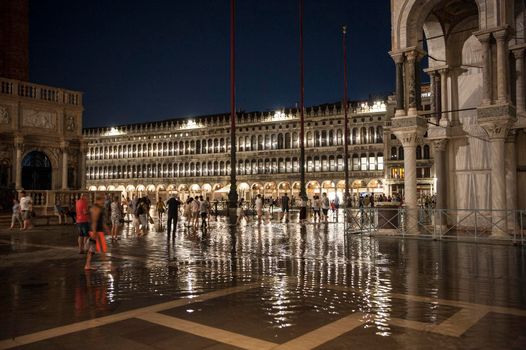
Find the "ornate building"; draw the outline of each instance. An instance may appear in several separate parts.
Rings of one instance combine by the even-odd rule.
[[[153,196],[176,190],[184,196],[204,193],[218,198],[228,193],[230,164],[229,115],[214,115],[187,119],[179,119],[114,127],[85,129],[84,136],[88,143],[87,164],[87,184],[90,190],[119,190],[128,194],[149,194]],[[275,197],[286,192],[297,197],[299,193],[299,144],[298,139],[299,117],[293,109],[274,112],[241,113],[238,118],[237,139],[237,169],[239,194],[248,199],[258,193]],[[403,161],[403,148],[388,130],[389,120],[393,110],[385,100],[372,103],[352,103],[350,111],[349,165],[353,192],[375,192],[390,193],[393,189],[403,193],[403,171],[400,166]],[[306,169],[307,191],[310,196],[315,193],[326,192],[333,198],[337,193],[342,198],[344,188],[343,157],[343,112],[340,105],[323,105],[306,109]],[[419,183],[421,191],[433,192],[432,159],[429,145],[422,140],[419,161]]]
[[[27,0],[7,0],[0,2],[0,140],[0,190],[11,189],[30,189],[45,190],[72,189],[84,187],[84,156],[85,152],[82,148],[82,94],[78,92],[26,82],[28,78],[28,9]]]
[[[526,207],[526,120],[524,79],[525,19],[525,1],[505,0],[391,0],[392,34],[392,49],[390,53],[396,65],[396,110],[391,129],[403,145],[405,177],[404,181],[406,204],[409,208],[417,208],[417,184],[416,169],[417,147],[426,131],[434,149],[437,183],[437,207],[450,209],[487,210],[494,237],[503,235],[517,223],[513,210]],[[425,118],[420,98],[420,86],[421,66],[429,63],[425,70],[431,78],[432,108],[436,113],[430,120]],[[444,224],[449,224],[454,217],[444,218]]]

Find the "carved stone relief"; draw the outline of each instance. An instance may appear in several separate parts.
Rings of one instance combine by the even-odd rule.
[[[76,127],[75,116],[73,115],[66,115],[65,120],[65,127],[66,131],[73,132],[75,131]]]
[[[29,109],[24,109],[22,113],[22,125],[26,127],[32,127],[39,128],[52,129],[56,128],[56,113],[48,111],[35,110]]]
[[[9,124],[10,120],[9,117],[8,108],[5,106],[0,106],[0,124]]]

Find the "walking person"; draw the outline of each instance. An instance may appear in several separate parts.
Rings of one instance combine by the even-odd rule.
[[[113,201],[111,204],[111,225],[112,223],[111,232],[111,239],[114,240],[120,239],[118,238],[123,219],[123,212],[121,204],[119,201],[119,197],[115,196]]]
[[[196,230],[198,226],[199,217],[200,203],[200,202],[197,196],[196,196],[194,200],[192,201],[191,206],[192,223],[194,230]]]
[[[248,224],[248,220],[245,214],[244,205],[244,198],[241,198],[238,203],[237,212],[237,218],[236,225],[238,225],[241,221],[243,217]]]
[[[201,222],[201,228],[204,230],[208,229],[207,228],[207,222],[209,214],[210,205],[208,201],[208,197],[205,201],[201,195],[199,198],[200,205],[199,214],[200,212]]]
[[[137,237],[141,237],[145,234],[146,234],[148,226],[148,221],[147,204],[144,200],[144,198],[140,198],[137,204],[136,217],[137,215],[139,227],[138,228],[138,232]]]
[[[90,228],[89,219],[89,206],[86,193],[82,193],[80,197],[75,204],[76,219],[76,223],[78,230],[78,242],[79,254],[83,254],[89,235]]]
[[[289,221],[289,202],[290,200],[286,192],[282,197],[281,200],[281,216],[279,220],[281,222],[285,216],[286,220],[285,222],[288,223]]]
[[[97,194],[95,198],[95,204],[90,208],[91,230],[89,233],[88,246],[86,257],[85,270],[96,270],[97,268],[91,264],[93,255],[97,253],[97,251],[105,252],[105,246],[104,233],[107,229],[105,224],[104,211],[104,196],[101,194]]]
[[[314,195],[312,200],[311,203],[312,208],[313,212],[313,222],[320,221],[320,204],[319,197],[316,195]]]
[[[172,230],[172,226],[173,228],[173,235],[174,237],[177,229],[177,226],[179,210],[181,203],[178,197],[174,194],[173,193],[171,197],[167,202],[167,237],[170,237]]]
[[[163,230],[162,229],[162,219],[164,212],[165,214],[166,209],[165,205],[161,198],[159,197],[157,202],[156,204],[156,208],[158,215],[158,219],[159,231]]]
[[[326,193],[323,193],[322,196],[321,204],[322,212],[322,217],[325,222],[328,222],[328,213],[330,206],[330,202],[328,198]]]
[[[258,194],[256,197],[255,204],[255,208],[258,220],[258,224],[261,224],[262,220],[263,212],[263,202],[261,194]]]
[[[13,199],[12,214],[11,224],[10,229],[13,229],[15,225],[15,222],[18,222],[21,230],[23,226],[20,205],[17,199]]]
[[[20,208],[23,222],[23,226],[21,230],[27,230],[32,228],[33,227],[31,221],[32,212],[33,208],[32,205],[33,203],[31,197],[27,195],[25,191],[21,191],[20,194],[21,194],[20,203]]]

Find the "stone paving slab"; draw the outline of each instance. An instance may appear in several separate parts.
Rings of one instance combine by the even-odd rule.
[[[365,349],[438,347],[449,348],[523,348],[526,313],[526,276],[524,247],[451,243],[342,235],[342,224],[308,225],[270,223],[259,225],[253,222],[236,227],[219,220],[211,222],[209,232],[192,231],[181,224],[176,237],[167,239],[165,232],[152,232],[138,239],[127,225],[120,241],[108,241],[109,253],[94,259],[99,271],[87,272],[83,270],[84,256],[77,253],[74,227],[65,225],[18,232],[0,229],[0,298],[4,301],[0,306],[0,349],[17,344],[8,339],[26,339],[24,348],[49,349],[96,347],[117,349],[170,348],[181,345],[185,348],[269,348],[284,349],[361,347]]]

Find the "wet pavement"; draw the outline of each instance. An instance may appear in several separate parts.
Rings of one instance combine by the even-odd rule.
[[[358,347],[364,349],[484,349],[526,349],[526,252],[524,247],[365,236],[345,234],[341,223],[298,225],[293,217],[290,223],[244,223],[239,226],[229,226],[224,219],[211,220],[207,233],[190,230],[180,223],[175,239],[167,239],[165,232],[151,232],[139,239],[126,224],[120,241],[108,241],[109,253],[94,258],[98,271],[84,272],[84,256],[77,253],[75,228],[71,225],[40,227],[28,232],[0,230],[0,289],[1,307],[0,348],[41,349],[239,349],[345,349]]]

